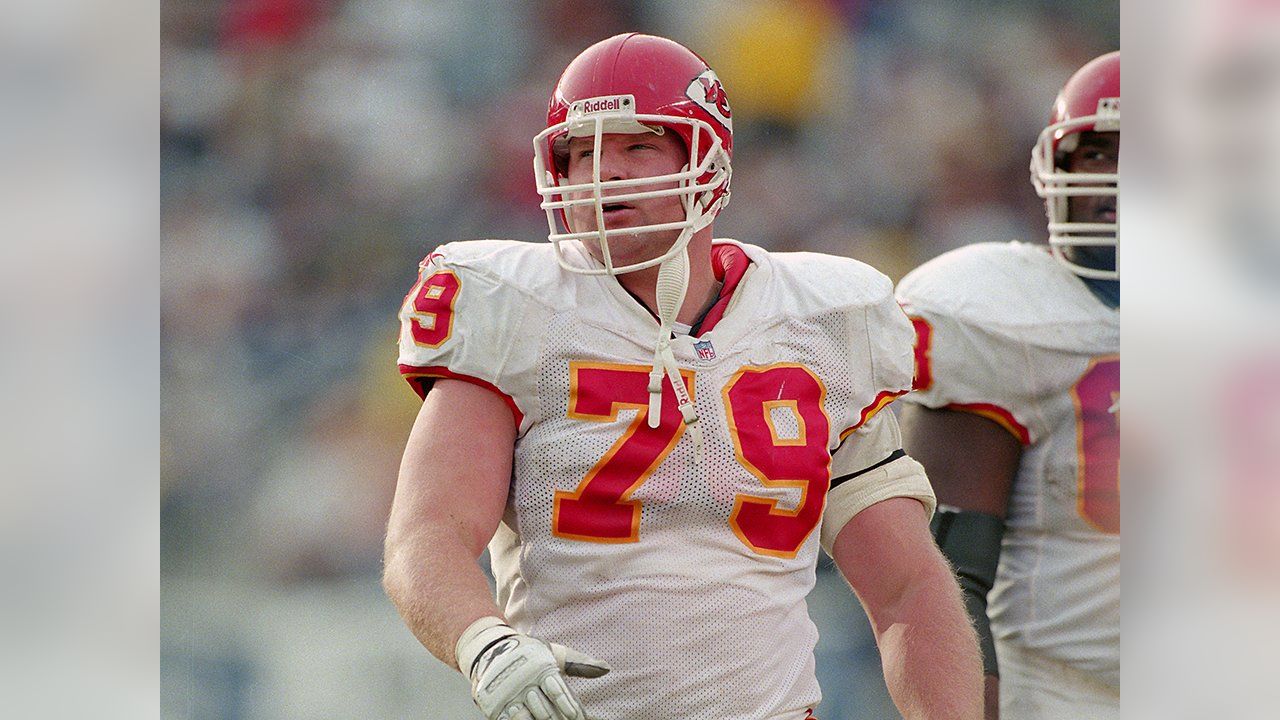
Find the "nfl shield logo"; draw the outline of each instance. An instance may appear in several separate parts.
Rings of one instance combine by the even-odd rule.
[[[698,341],[694,343],[693,347],[696,352],[699,359],[704,360],[713,360],[716,356],[714,348],[710,341]]]

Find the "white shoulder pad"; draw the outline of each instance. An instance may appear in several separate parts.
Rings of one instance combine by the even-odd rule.
[[[559,269],[549,247],[517,242],[490,240],[444,244],[421,262],[418,278],[400,308],[399,371],[424,397],[427,385],[423,379],[452,378],[472,382],[498,393],[512,408],[522,433],[537,412],[536,379],[540,342],[527,328],[543,327],[552,306]]]
[[[553,247],[548,243],[537,243],[506,240],[472,240],[445,244],[438,247],[423,263],[435,259],[455,269],[459,268],[490,278],[514,291],[529,297],[531,301],[554,306],[558,297],[556,290],[564,287],[562,271],[555,259]]]
[[[1045,393],[1053,390],[1057,369],[1083,352],[1105,352],[1118,344],[1118,315],[1091,296],[1087,288],[1040,247],[1017,243],[983,243],[948,252],[913,271],[898,285],[898,297],[916,329],[917,390],[904,400],[933,408],[947,407],[977,413],[1002,425],[1024,444],[1033,443],[1046,429],[1039,402]]]
[[[1098,326],[1114,319],[1115,313],[1095,299],[1085,285],[1052,257],[1045,247],[1023,243],[977,243],[948,252],[924,264],[904,277],[897,287],[898,301],[912,314],[922,313],[948,316],[957,322],[985,328],[987,332],[1040,347],[1079,347],[1096,337]]]
[[[784,252],[768,254],[774,272],[779,281],[779,287],[786,288],[797,311],[802,312],[806,310],[820,312],[835,308],[845,308],[874,306],[893,293],[893,282],[885,275],[869,265],[850,258],[810,252]],[[744,246],[749,252],[753,246]]]

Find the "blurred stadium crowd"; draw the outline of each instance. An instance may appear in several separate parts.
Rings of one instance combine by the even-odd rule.
[[[424,717],[421,672],[436,662],[416,646],[378,590],[382,534],[399,458],[418,401],[395,373],[396,310],[421,258],[440,242],[485,237],[543,241],[547,230],[531,178],[531,139],[543,126],[547,98],[563,65],[591,42],[631,29],[667,35],[700,52],[723,79],[736,115],[733,198],[716,233],[778,250],[814,250],[859,258],[898,279],[917,264],[956,246],[983,240],[1043,240],[1044,213],[1027,180],[1028,153],[1056,91],[1077,66],[1119,45],[1119,4],[1113,0],[545,0],[224,0],[167,0],[161,15],[162,559],[164,587],[162,715],[174,718]],[[825,720],[877,716],[854,699],[877,691],[875,648],[824,629],[851,623],[857,604],[826,571],[815,596]],[[460,677],[443,679],[450,695],[462,698],[457,714],[440,704],[428,717],[461,717],[469,701]],[[311,640],[279,629],[290,622],[314,626]]]

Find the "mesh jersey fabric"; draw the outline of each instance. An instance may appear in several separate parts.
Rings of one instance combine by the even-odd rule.
[[[911,384],[913,331],[885,276],[854,260],[806,253],[776,254],[730,240],[751,263],[718,323],[699,336],[674,338],[673,349],[700,414],[705,457],[697,466],[668,384],[659,429],[647,428],[646,386],[658,323],[610,277],[562,273],[549,246],[498,240],[445,244],[428,257],[401,313],[400,366],[406,377],[461,377],[490,387],[510,399],[519,423],[508,506],[489,548],[500,606],[513,627],[607,660],[613,671],[598,679],[568,678],[591,718],[801,719],[820,699],[812,656],[817,637],[804,601],[813,585],[821,516],[830,479],[830,455],[852,430]],[[414,302],[432,284],[443,287],[430,302]]]

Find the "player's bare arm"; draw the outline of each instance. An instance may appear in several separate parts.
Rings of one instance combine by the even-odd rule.
[[[974,413],[904,404],[900,416],[904,447],[908,454],[924,466],[940,505],[991,515],[1001,519],[1005,518],[1012,481],[1021,457],[1022,445],[1010,432],[995,422]]]
[[[981,662],[974,634],[963,607],[959,589],[948,565],[934,545],[928,529],[927,510],[922,503],[912,498],[896,497],[871,505],[854,516],[837,535],[832,557],[867,611],[879,646],[887,687],[900,712],[909,720],[928,718],[959,720],[981,717]]]
[[[513,630],[502,618],[477,561],[499,524],[507,498],[515,438],[515,422],[511,410],[496,393],[464,381],[441,379],[426,396],[407,443],[389,522],[385,551],[384,588],[419,641],[440,660],[456,668],[471,680],[473,699],[487,717],[533,717],[560,720],[584,720],[585,713],[565,683],[562,673],[595,678],[609,671],[605,664],[570,648],[536,639]]]
[[[413,633],[434,656],[456,668],[455,645],[463,630],[480,617],[500,615],[487,582],[477,562],[500,520],[507,497],[515,433],[512,411],[495,393],[466,382],[441,378],[427,395],[407,441],[389,520],[385,548],[384,588]]]
[[[933,524],[935,539],[956,570],[964,595],[965,606],[978,631],[984,662],[984,718],[994,720],[999,717],[999,678],[994,643],[987,614],[987,596],[995,577],[1009,496],[1022,452],[1022,445],[1013,435],[995,422],[973,413],[906,405],[901,414],[904,448],[924,466],[936,493],[940,508]]]

